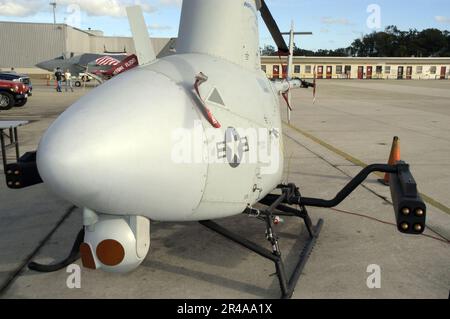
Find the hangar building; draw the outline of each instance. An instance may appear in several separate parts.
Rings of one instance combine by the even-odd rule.
[[[135,53],[134,43],[131,37],[116,37],[104,36],[102,31],[86,30],[78,29],[65,24],[30,23],[14,22],[0,22],[0,69],[5,70],[9,70],[12,66],[19,72],[35,74],[47,72],[34,67],[37,63],[63,56],[70,58],[71,56],[86,53],[96,53],[101,54],[106,52],[123,53]],[[156,53],[169,52],[174,46],[175,39],[163,38],[153,38],[152,40]]]
[[[134,43],[131,37],[122,37],[104,36],[102,31],[78,29],[65,24],[8,22],[0,22],[0,70],[8,70],[13,66],[18,72],[33,74],[43,74],[48,72],[34,67],[37,63],[63,56],[69,58],[74,55],[85,53],[135,53]],[[329,79],[448,79],[450,75],[450,58],[366,58],[344,57],[294,57],[294,76],[305,78],[313,78],[315,69],[318,78]],[[262,68],[269,78],[281,78],[286,75],[287,67],[287,61],[286,57],[269,56],[271,57],[262,57]],[[175,49],[176,38],[153,38],[151,39],[157,55],[166,55]]]

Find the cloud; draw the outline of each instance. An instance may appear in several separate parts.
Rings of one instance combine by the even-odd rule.
[[[155,12],[157,9],[157,7],[149,4],[148,2],[143,1],[121,0],[59,0],[57,4],[64,6],[79,6],[80,10],[85,13],[89,16],[99,16],[122,17],[126,17],[126,12],[125,8],[131,5],[140,4],[144,12],[149,13]]]
[[[161,0],[158,2],[162,5],[175,5],[181,7],[182,3],[183,0]]]
[[[29,1],[21,0],[0,0],[0,16],[23,17],[34,15],[41,7],[43,1],[37,0],[27,0]]]
[[[165,25],[156,24],[152,24],[147,26],[149,30],[154,30],[158,31],[167,30],[171,30],[172,28],[171,26]]]
[[[58,11],[66,10],[70,7],[71,11],[78,9],[89,16],[126,17],[126,7],[132,5],[141,5],[145,13],[152,13],[164,6],[181,6],[183,0],[159,0],[155,1],[145,0],[56,0]],[[25,17],[32,16],[40,12],[48,12],[52,9],[49,5],[50,0],[0,0],[0,16],[21,17]]]
[[[331,25],[352,25],[352,24],[348,19],[344,18],[337,18],[327,17],[323,17],[321,18],[321,22],[322,24]]]
[[[450,24],[450,17],[440,16],[436,16],[435,18],[436,22],[444,24]]]

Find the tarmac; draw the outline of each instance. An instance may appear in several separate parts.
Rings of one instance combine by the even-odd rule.
[[[325,223],[316,245],[297,285],[293,298],[433,298],[448,299],[450,286],[450,213],[450,169],[450,81],[375,81],[318,80],[317,101],[312,104],[312,89],[294,91],[291,123],[284,125],[286,165],[285,180],[298,184],[304,196],[331,199],[366,164],[387,162],[393,136],[400,136],[402,158],[409,163],[423,195],[427,200],[428,214],[426,236],[402,235],[396,229],[389,188],[378,183],[375,173],[336,210],[309,208],[313,221],[323,218]],[[134,272],[122,275],[82,269],[80,289],[68,289],[66,282],[70,274],[66,270],[44,274],[28,270],[26,266],[30,260],[50,263],[66,257],[81,226],[81,210],[70,211],[71,205],[51,194],[41,185],[18,191],[8,190],[0,171],[0,298],[182,298],[206,299],[215,298],[279,298],[280,292],[273,264],[210,231],[197,223],[151,223],[151,249],[144,263]],[[25,107],[0,112],[0,120],[32,120],[30,124],[19,129],[22,152],[35,150],[44,131],[66,108],[90,89],[77,89],[75,93],[58,93],[41,83],[35,86],[33,96]],[[281,248],[288,272],[292,269],[306,239],[306,231],[300,220],[287,219],[275,229],[281,238]],[[245,216],[236,216],[218,222],[269,248],[264,235],[264,225],[258,220]],[[381,267],[381,288],[370,289],[367,285],[369,264]],[[283,103],[283,119],[287,118]]]

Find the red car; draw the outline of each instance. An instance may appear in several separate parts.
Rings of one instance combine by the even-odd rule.
[[[0,80],[0,110],[8,110],[15,106],[20,107],[24,106],[27,102],[28,98],[29,88],[25,84],[18,82]]]

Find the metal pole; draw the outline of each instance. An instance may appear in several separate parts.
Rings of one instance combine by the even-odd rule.
[[[292,71],[293,65],[294,44],[294,21],[292,20],[291,24],[291,28],[289,38],[290,36],[289,43],[289,50],[288,71],[288,75],[287,73],[288,80],[291,80],[293,73],[293,69]],[[291,111],[289,107],[287,109],[288,120],[288,124],[290,124],[291,120]],[[288,101],[289,105],[293,105],[292,104],[291,92],[288,92]]]
[[[52,2],[48,4],[51,5],[53,7],[53,11],[54,23],[56,26],[56,8],[57,4],[56,2]]]
[[[14,141],[16,153],[16,158],[17,162],[18,162],[20,158],[20,154],[18,138],[18,128],[16,127],[13,129]]]
[[[83,84],[83,90],[87,89],[86,88],[87,77],[89,73],[89,66],[86,67],[85,75],[83,76],[82,76],[81,80],[82,78]],[[85,80],[83,82],[83,77],[84,77]]]
[[[0,129],[0,141],[2,156],[2,160],[5,172],[6,173],[7,160],[6,153],[6,148],[5,144],[4,137],[3,129]]]
[[[293,19],[291,25],[291,31],[282,33],[282,35],[289,35],[289,47],[288,78],[289,81],[292,77],[294,72],[294,65],[293,67],[294,59],[294,46],[295,36],[298,35],[312,35],[312,32],[295,32],[295,27]],[[287,116],[288,124],[290,124],[291,116],[291,111],[289,107],[287,109]],[[292,97],[290,92],[288,92],[288,101],[289,105],[292,105],[292,100],[291,102]]]

